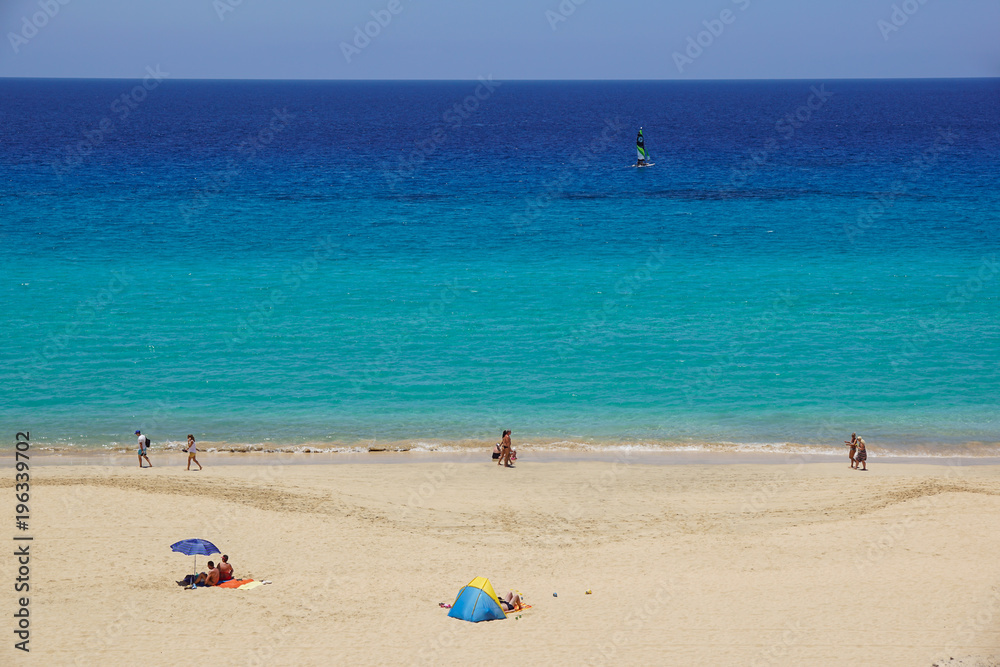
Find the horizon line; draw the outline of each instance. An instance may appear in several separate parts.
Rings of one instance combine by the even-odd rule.
[[[592,82],[745,82],[782,81],[925,81],[970,80],[987,80],[1000,79],[1000,76],[973,76],[938,76],[916,77],[897,76],[875,77],[813,77],[809,78],[793,77],[759,78],[621,78],[617,79],[605,78],[588,78],[551,79],[537,78],[509,79],[498,78],[497,81],[512,82],[548,82],[553,83],[572,82],[577,83]],[[208,77],[169,77],[174,81],[270,82],[444,82],[472,82],[480,80],[471,78],[409,78],[403,79],[381,78],[243,78]],[[77,76],[0,76],[0,80],[104,81],[129,81],[142,80],[142,77],[99,77]]]

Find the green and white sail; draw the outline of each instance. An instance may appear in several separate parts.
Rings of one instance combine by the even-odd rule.
[[[642,130],[640,126],[636,141],[636,146],[638,157],[638,163],[648,162],[648,154],[644,146],[644,140]]]

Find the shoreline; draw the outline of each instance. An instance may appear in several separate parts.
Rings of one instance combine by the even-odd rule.
[[[818,443],[789,440],[759,441],[752,440],[660,439],[626,437],[588,438],[577,435],[568,437],[521,436],[514,441],[514,449],[534,458],[565,454],[585,456],[688,455],[733,455],[740,459],[743,455],[812,456],[831,458],[847,454],[846,446],[835,440]],[[198,440],[198,452],[206,454],[339,456],[376,453],[440,454],[473,455],[491,451],[496,440],[489,437],[448,439],[444,438],[414,438],[410,439],[303,441],[283,438],[275,441],[239,441],[213,440],[203,437]],[[905,440],[886,440],[870,435],[866,438],[871,457],[880,459],[897,458],[917,459],[932,458],[1000,458],[1000,441],[982,440],[933,440],[918,436]],[[36,436],[30,446],[37,455],[99,456],[130,455],[136,452],[134,440],[79,444],[41,439]],[[186,448],[187,441],[153,438],[151,453],[180,452]]]
[[[526,451],[520,452],[516,465],[575,463],[601,463],[660,466],[690,465],[788,465],[838,463],[847,458],[847,452],[835,454],[813,454],[766,452],[642,451]],[[364,465],[400,465],[430,463],[487,463],[492,461],[489,450],[477,451],[380,451],[358,452],[198,452],[202,466],[234,466],[307,465],[328,466],[357,464]],[[46,452],[32,452],[32,461],[39,466],[91,466],[138,467],[136,455],[115,452],[77,453]],[[956,467],[971,466],[1000,466],[1000,456],[931,456],[869,455],[869,466],[883,464],[893,465],[910,464]],[[151,451],[153,467],[187,466],[187,457],[182,450]],[[0,461],[14,458],[14,453],[5,451],[0,454]]]

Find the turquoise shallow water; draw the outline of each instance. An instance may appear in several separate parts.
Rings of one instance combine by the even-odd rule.
[[[807,100],[812,82],[685,84],[504,84],[457,128],[441,115],[474,84],[316,84],[168,82],[85,156],[77,145],[124,82],[5,82],[2,150],[3,346],[0,356],[4,426],[53,447],[101,448],[129,442],[136,427],[165,443],[190,433],[207,442],[347,448],[381,442],[440,448],[488,443],[507,427],[519,442],[551,447],[754,448],[773,442],[831,449],[855,430],[888,453],[909,454],[1000,454],[1000,303],[997,90],[996,82],[828,82],[835,95],[790,137],[775,122]],[[642,122],[657,167],[631,170],[633,130]],[[276,106],[295,116],[249,154],[241,142],[271,126]],[[26,119],[51,114],[44,130]]]

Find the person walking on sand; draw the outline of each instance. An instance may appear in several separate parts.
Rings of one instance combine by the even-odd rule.
[[[152,465],[147,455],[149,444],[149,438],[142,434],[140,430],[136,430],[134,435],[138,436],[138,451],[139,467],[143,469],[143,460],[144,458],[151,468]]]
[[[855,469],[867,471],[867,467],[866,463],[867,459],[867,453],[865,441],[861,438],[858,438],[857,445],[857,451],[855,457],[856,464]],[[861,468],[857,468],[857,463],[864,467]]]
[[[512,448],[510,434],[511,436],[511,431],[505,429],[501,443],[501,458],[498,464],[503,463],[504,467],[514,467],[511,463]]]
[[[849,441],[845,441],[845,445],[849,447],[849,455],[850,465],[851,469],[856,468],[855,454],[856,456],[857,445],[858,439],[856,433],[852,433],[851,440]]]
[[[509,446],[507,437],[508,431],[504,429],[501,436],[501,441],[496,445],[499,450],[499,455],[497,458],[497,465],[499,466],[503,464]]]
[[[196,460],[196,450],[197,452],[194,436],[190,434],[187,436],[188,440],[188,445],[186,449],[188,453],[188,457],[187,470],[190,470],[191,461],[194,461],[198,465],[198,469],[202,471],[202,465]]]

